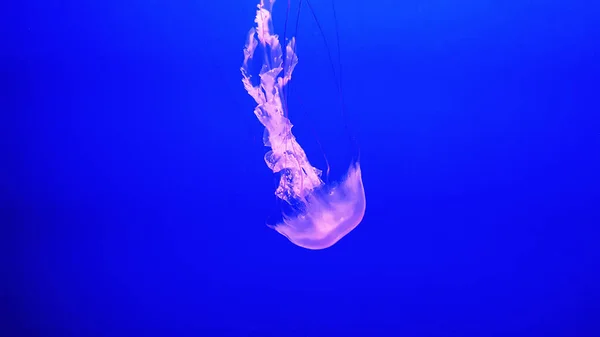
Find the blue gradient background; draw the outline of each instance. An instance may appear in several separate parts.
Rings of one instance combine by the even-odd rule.
[[[273,194],[276,180],[263,162],[262,128],[253,114],[254,103],[243,89],[239,71],[246,34],[252,24],[256,1],[29,1],[0,4],[0,151],[0,236],[2,258],[0,336],[303,336],[600,336],[600,255],[598,250],[600,146],[600,29],[598,5],[576,1],[337,1],[347,117],[340,116],[333,77],[319,31],[307,10],[301,14],[298,45],[299,62],[290,93],[290,112],[295,132],[316,166],[324,167],[313,129],[330,159],[334,178],[343,174],[352,152],[343,125],[348,122],[359,141],[368,209],[362,224],[330,250],[311,251],[298,248],[264,225],[275,220],[279,206]],[[332,49],[335,29],[329,0],[312,0]],[[281,35],[286,1],[277,2],[275,12],[276,27]]]

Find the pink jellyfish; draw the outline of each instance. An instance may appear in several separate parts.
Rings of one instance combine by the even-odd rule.
[[[257,103],[254,113],[265,128],[264,145],[271,148],[265,156],[266,165],[275,173],[281,172],[280,183],[274,195],[295,207],[294,214],[283,214],[283,221],[271,227],[297,245],[309,249],[322,249],[330,247],[355,228],[362,221],[366,207],[365,194],[358,160],[351,165],[344,179],[334,185],[326,185],[321,179],[321,171],[311,165],[304,151],[291,132],[292,125],[288,117],[283,89],[291,79],[292,73],[298,61],[295,51],[295,39],[291,38],[286,47],[286,52],[284,57],[278,36],[274,34],[271,17],[272,9],[275,0],[260,0],[255,20],[256,26],[250,29],[244,51],[244,60],[241,69],[244,87]],[[256,86],[252,85],[248,62],[252,59],[259,44],[264,53],[263,63],[259,75],[260,81]]]

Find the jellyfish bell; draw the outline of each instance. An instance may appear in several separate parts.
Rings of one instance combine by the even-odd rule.
[[[318,189],[314,190],[306,197],[301,210],[291,215],[284,215],[282,222],[271,227],[286,237],[293,243],[301,247],[309,249],[322,249],[330,247],[355,228],[362,221],[366,207],[366,202],[359,164],[355,163],[349,170],[347,176],[335,186],[325,185]]]
[[[244,50],[244,60],[241,68],[243,84],[247,92],[257,103],[254,112],[258,119],[265,128],[264,144],[272,149],[265,155],[265,162],[272,171],[279,174],[279,185],[274,193],[277,197],[292,206],[293,212],[283,214],[282,222],[271,227],[298,246],[310,249],[324,249],[333,245],[355,228],[362,221],[366,207],[366,202],[359,161],[353,161],[345,177],[335,184],[325,184],[321,178],[321,170],[311,165],[305,152],[292,133],[292,123],[288,118],[286,97],[284,88],[289,84],[295,67],[298,62],[295,45],[295,37],[288,40],[284,55],[278,36],[273,33],[272,17],[272,8],[275,0],[260,0],[255,19],[256,26],[250,29]],[[249,64],[259,46],[263,49],[263,61],[256,86],[252,80]]]

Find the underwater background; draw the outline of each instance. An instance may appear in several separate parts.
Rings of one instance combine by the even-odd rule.
[[[305,5],[301,11],[297,34],[299,60],[289,92],[292,129],[314,165],[324,170],[323,152],[331,164],[331,180],[342,178],[355,154],[348,135],[357,138],[368,207],[362,224],[332,247],[318,252],[299,248],[265,225],[277,222],[282,204],[274,196],[277,179],[264,163],[263,128],[253,114],[254,102],[242,87],[240,69],[246,35],[253,24],[257,1],[23,1],[0,4],[0,151],[0,262],[0,336],[276,336],[280,337],[383,336],[600,336],[600,257],[598,229],[600,222],[600,9],[593,1],[456,1],[426,0],[336,1],[336,14],[329,0],[311,0],[321,31]],[[282,36],[287,0],[278,0],[274,10],[275,30]],[[299,0],[292,0],[288,35],[293,34]],[[342,112],[336,85],[340,65],[345,108]],[[337,58],[336,18],[341,52]],[[338,72],[333,76],[328,49]]]

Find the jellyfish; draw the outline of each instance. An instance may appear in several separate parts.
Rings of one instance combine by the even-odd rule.
[[[295,50],[295,37],[290,39],[283,54],[278,35],[274,34],[272,22],[272,8],[275,0],[260,0],[255,19],[256,25],[250,29],[245,46],[243,64],[241,68],[243,85],[248,93],[258,104],[254,110],[256,116],[265,129],[263,140],[265,145],[271,149],[263,156],[267,165],[274,173],[280,174],[279,184],[275,192],[276,196],[290,205],[294,212],[282,214],[282,222],[269,226],[298,246],[314,250],[324,249],[332,246],[359,225],[365,214],[366,202],[360,167],[358,159],[352,163],[343,179],[334,184],[325,184],[321,177],[322,171],[311,165],[305,152],[292,133],[292,122],[288,119],[287,106],[285,102],[284,87],[289,83],[298,60]],[[257,85],[253,85],[249,64],[260,44],[263,54],[263,61]]]

